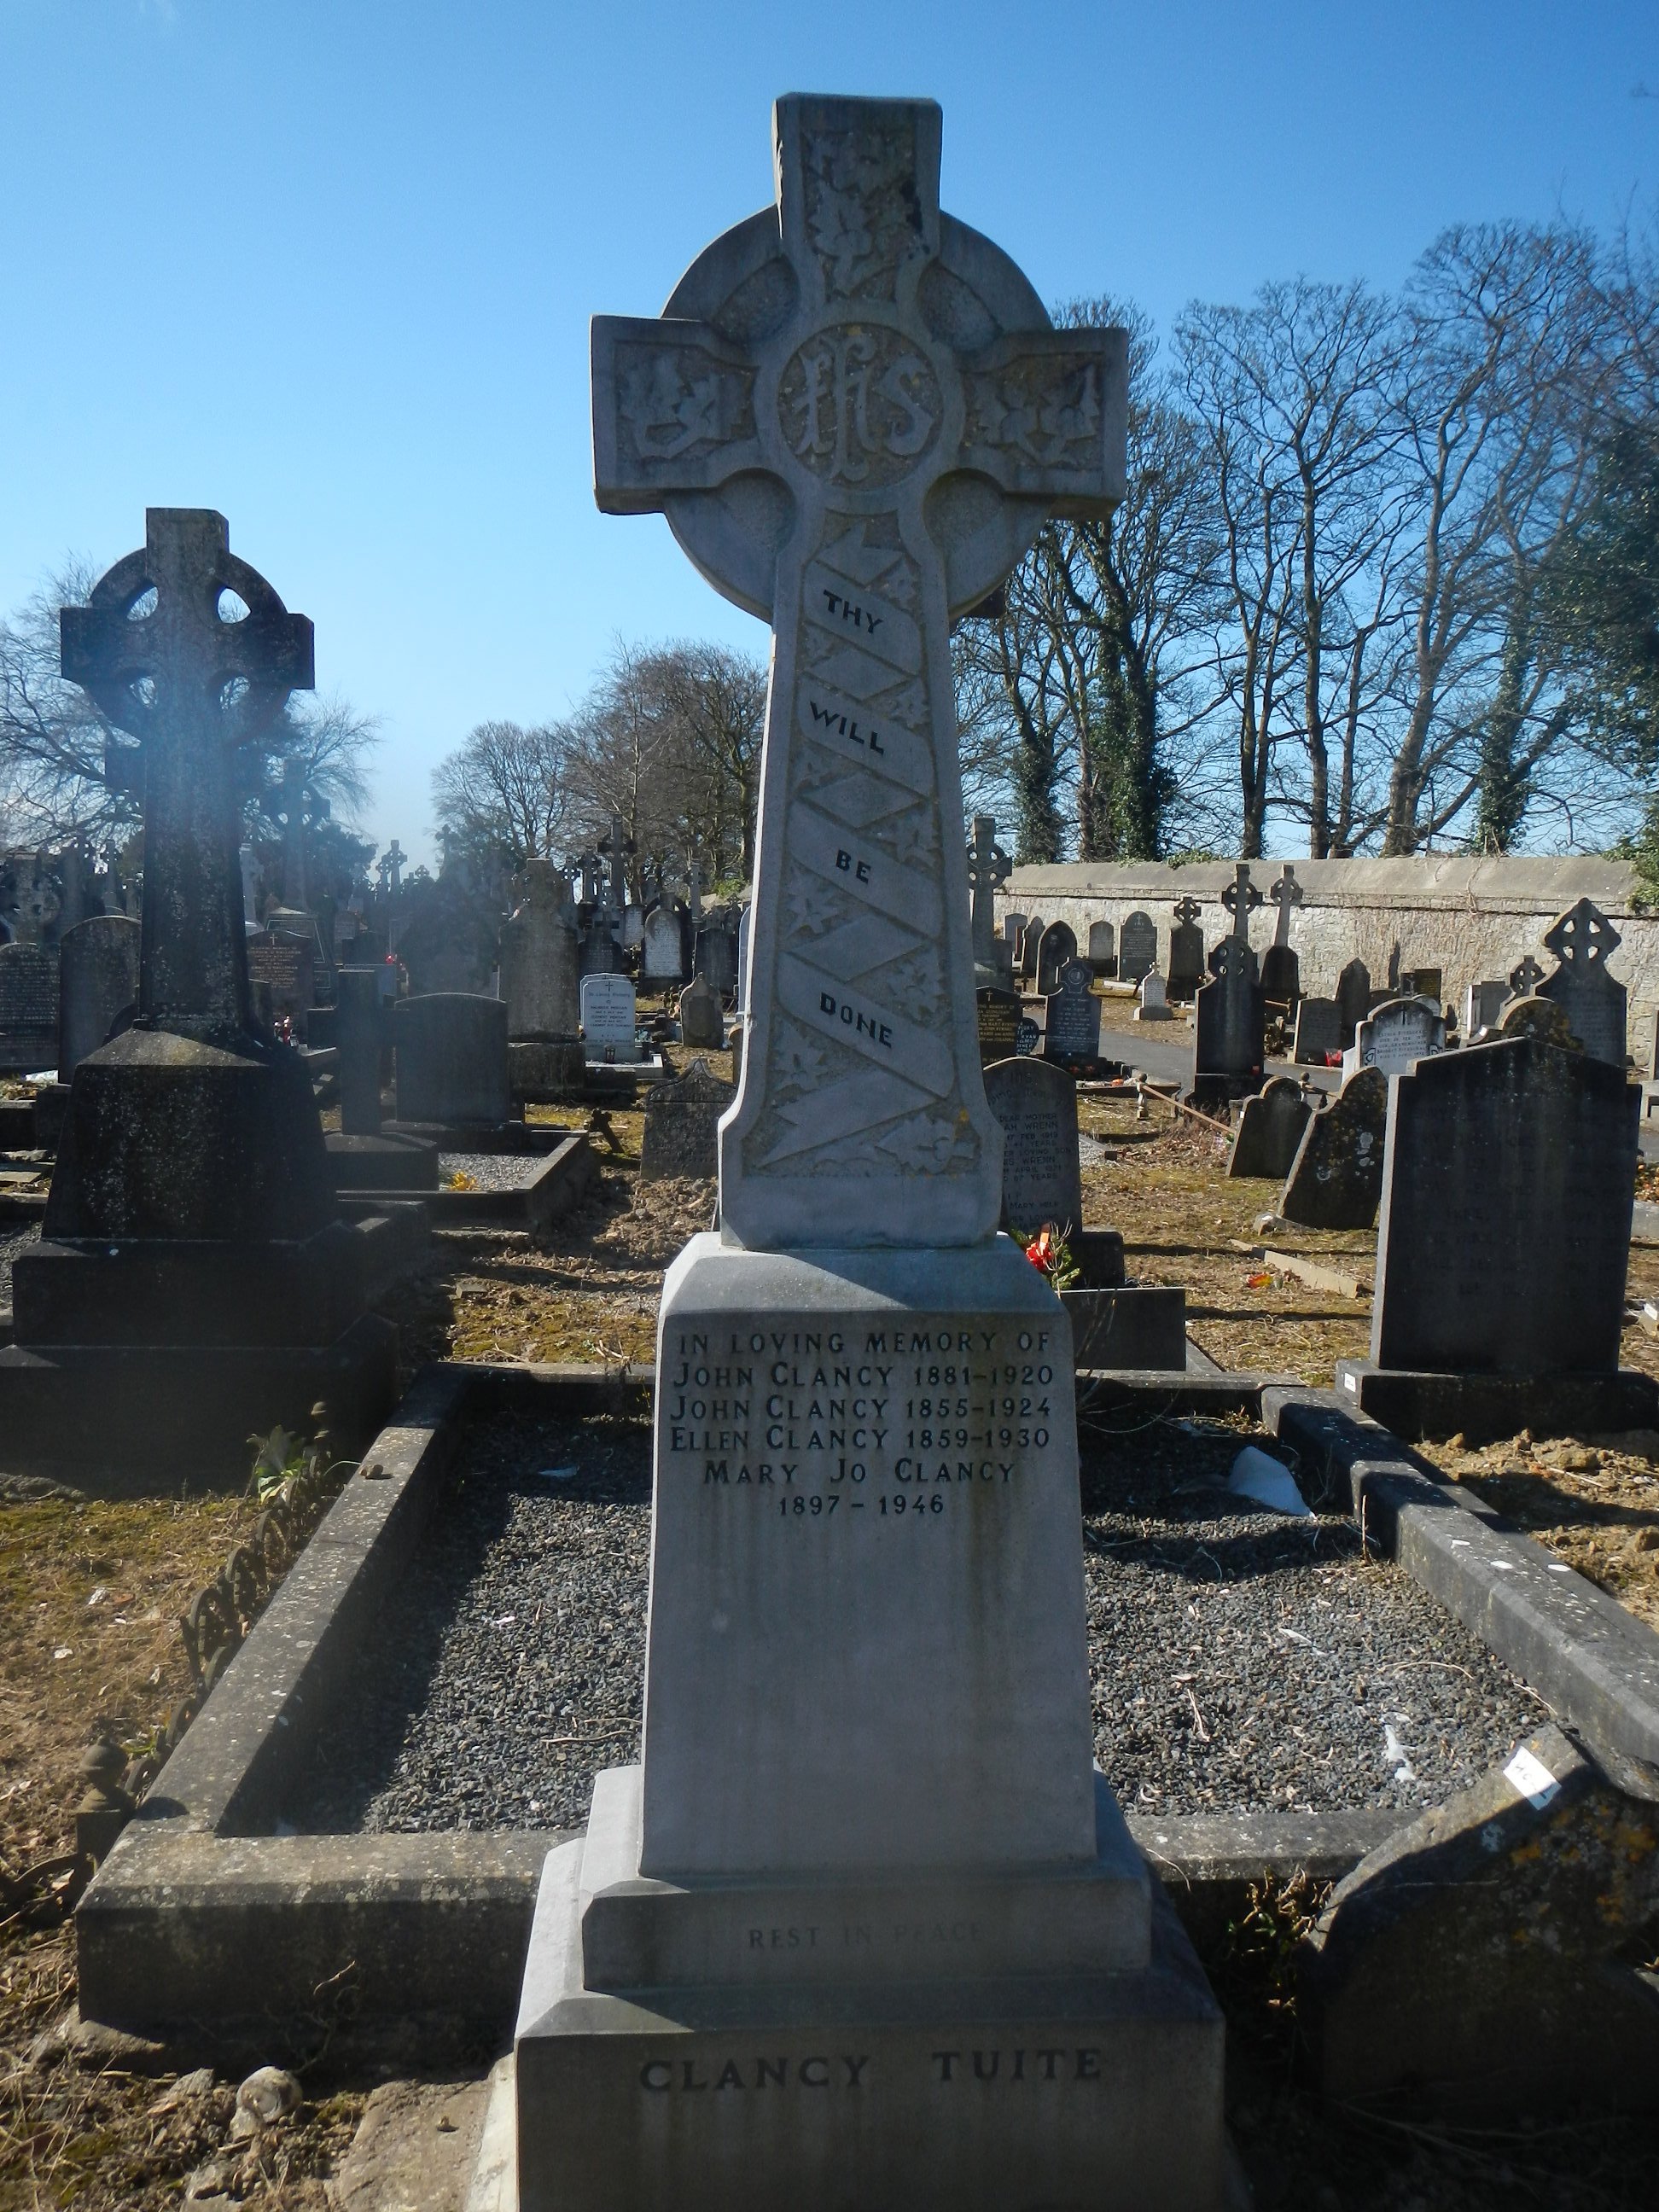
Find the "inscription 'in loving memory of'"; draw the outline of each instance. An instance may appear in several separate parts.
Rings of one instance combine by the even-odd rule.
[[[932,1327],[866,1331],[861,1346],[842,1331],[732,1331],[720,1342],[708,1332],[681,1332],[668,1385],[668,1452],[699,1460],[705,1490],[771,1494],[782,1521],[832,1520],[842,1508],[882,1519],[942,1516],[960,1486],[1012,1486],[1018,1475],[1018,1460],[998,1456],[1047,1446],[1054,1371],[1048,1330]],[[749,1457],[754,1449],[792,1456]]]

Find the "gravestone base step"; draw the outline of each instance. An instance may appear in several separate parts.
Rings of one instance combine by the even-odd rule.
[[[1062,1291],[1062,1301],[1072,1321],[1075,1364],[1079,1369],[1185,1370],[1188,1364],[1185,1288],[1179,1286],[1143,1285],[1099,1290],[1084,1288]]]
[[[438,1146],[428,1141],[406,1136],[343,1134],[331,1132],[324,1135],[331,1176],[337,1192],[395,1191],[404,1194],[437,1189],[438,1184]]]
[[[1514,1436],[1524,1428],[1539,1436],[1601,1434],[1659,1425],[1659,1382],[1635,1370],[1524,1376],[1382,1369],[1366,1360],[1341,1360],[1336,1366],[1336,1389],[1343,1400],[1406,1441],[1446,1437],[1461,1432],[1471,1440]]]
[[[467,1123],[448,1124],[388,1119],[383,1126],[382,1136],[415,1139],[433,1146],[437,1151],[501,1154],[535,1153],[552,1150],[568,1133],[554,1126],[536,1126],[516,1119],[496,1123]]]
[[[329,1428],[337,1443],[367,1440],[386,1418],[396,1395],[396,1329],[378,1316],[364,1315],[335,1343],[321,1348],[282,1346],[61,1346],[42,1352],[14,1344],[0,1349],[0,1456],[7,1472],[19,1473],[41,1463],[116,1473],[125,1480],[146,1468],[174,1488],[180,1479],[246,1476],[250,1437],[279,1425],[303,1434],[315,1428],[310,1408],[320,1399],[330,1407]]]
[[[1103,2212],[1218,2212],[1224,2202],[1223,2020],[1183,1931],[1161,1898],[1153,1904],[1150,1960],[1139,1971],[1028,1974],[990,1979],[915,1978],[592,1990],[583,1982],[582,1841],[550,1854],[538,1897],[516,2040],[520,2212],[641,2212],[648,2206],[740,2212],[838,2212],[848,2204],[950,2204],[955,2212],[1000,2212],[1009,2204],[1085,2203]]]
[[[585,1081],[585,1050],[580,1040],[514,1040],[508,1042],[509,1088],[514,1102],[553,1103],[582,1091]]]

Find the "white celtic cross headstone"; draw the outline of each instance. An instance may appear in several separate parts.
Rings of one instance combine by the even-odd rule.
[[[1124,339],[1114,331],[1052,331],[1038,297],[1007,256],[939,210],[939,111],[930,103],[796,97],[776,108],[778,204],[728,232],[697,258],[658,319],[595,319],[592,333],[596,498],[607,513],[663,512],[690,557],[725,595],[772,622],[775,637],[761,797],[749,1034],[738,1103],[721,1129],[721,1205],[726,1234],[750,1247],[974,1243],[998,1219],[1000,1140],[979,1076],[971,939],[955,922],[969,904],[948,637],[951,621],[1003,580],[1051,513],[1103,517],[1121,495],[1126,394]]]

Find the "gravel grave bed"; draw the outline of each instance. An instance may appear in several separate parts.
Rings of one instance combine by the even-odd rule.
[[[439,1188],[447,1187],[452,1175],[462,1174],[468,1177],[471,1187],[481,1192],[505,1191],[526,1187],[545,1164],[546,1155],[493,1154],[441,1152],[439,1156]]]
[[[1246,1433],[1222,1424],[1162,1421],[1123,1439],[1086,1442],[1083,1501],[1096,1755],[1126,1808],[1152,1813],[1420,1807],[1441,1802],[1506,1757],[1546,1717],[1542,1703],[1399,1569],[1362,1555],[1356,1528],[1343,1516],[1298,1521],[1254,1508],[1224,1491],[1225,1474]],[[304,1832],[566,1828],[586,1820],[595,1773],[638,1758],[650,1521],[650,1430],[638,1420],[611,1416],[557,1425],[505,1414],[479,1424],[407,1577],[383,1608],[375,1637],[283,1826]]]
[[[16,1256],[39,1241],[40,1234],[40,1224],[34,1223],[18,1228],[0,1229],[0,1304],[10,1305],[12,1294],[12,1264]]]

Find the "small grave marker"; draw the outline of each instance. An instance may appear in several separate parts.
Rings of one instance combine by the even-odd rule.
[[[1168,1003],[1164,979],[1154,969],[1142,978],[1139,989],[1139,1001],[1133,1017],[1137,1023],[1151,1023],[1173,1020],[1175,1016]]]
[[[678,1006],[682,1042],[688,1047],[707,1049],[724,1049],[726,1042],[725,1021],[720,995],[704,979],[696,978],[681,993]]]
[[[1297,1002],[1292,1057],[1297,1065],[1323,1066],[1342,1049],[1342,1021],[1340,1006],[1335,999],[1304,996]]]

